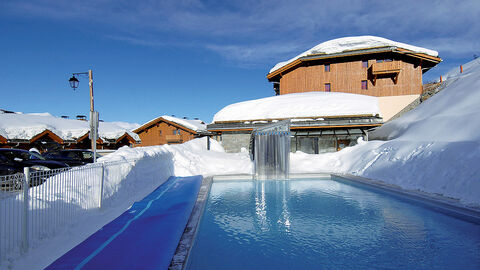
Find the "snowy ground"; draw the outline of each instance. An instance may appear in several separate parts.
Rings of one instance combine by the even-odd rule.
[[[291,172],[296,173],[325,172],[348,173],[395,185],[408,190],[418,190],[456,199],[467,206],[480,207],[480,142],[480,64],[470,64],[467,72],[453,76],[445,89],[402,117],[388,123],[375,132],[375,136],[390,139],[386,141],[377,141],[363,142],[336,153],[313,155],[298,152],[291,155]],[[169,175],[183,176],[252,173],[252,164],[247,153],[227,154],[217,142],[212,141],[212,151],[206,151],[206,139],[197,139],[181,145],[173,145],[132,148],[125,147],[99,160],[105,162],[137,159],[136,165],[126,167],[121,170],[123,176],[107,182],[105,192],[111,201],[102,211],[94,211],[77,224],[61,232],[53,239],[49,239],[31,249],[29,253],[7,263],[7,268],[20,269],[41,269],[127,209],[132,203],[152,191],[151,180],[158,185],[167,179]],[[152,168],[156,168],[160,173],[152,174]],[[131,178],[131,172],[135,172],[136,178]],[[134,179],[143,179],[139,183]]]

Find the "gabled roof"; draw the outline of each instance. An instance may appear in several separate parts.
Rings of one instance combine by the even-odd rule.
[[[90,129],[88,121],[81,121],[73,119],[65,119],[54,116],[48,113],[31,113],[27,114],[19,113],[6,113],[0,110],[0,135],[9,140],[17,140],[29,141],[38,135],[47,132],[51,137],[54,135],[64,142],[71,141],[76,141],[88,135]],[[116,140],[126,132],[135,140],[140,140],[137,134],[131,132],[131,128],[138,127],[138,124],[133,124],[121,122],[100,122],[98,132],[101,139],[112,139]]]
[[[116,144],[117,143],[124,139],[125,137],[129,142],[133,143],[137,143],[141,142],[136,140],[128,133],[126,132],[116,140]]]
[[[442,61],[438,56],[438,52],[431,50],[403,43],[392,41],[384,38],[372,36],[358,36],[356,37],[348,37],[336,39],[324,42],[304,52],[289,60],[277,64],[272,68],[267,76],[268,79],[271,79],[290,69],[294,68],[304,62],[323,59],[337,58],[342,57],[377,53],[388,52],[392,52],[412,56],[430,63],[432,67]]]
[[[77,142],[78,143],[79,143],[84,140],[89,139],[89,137],[90,131],[87,132],[76,140]],[[101,143],[100,144],[104,143],[104,140],[100,137],[98,138],[97,139],[97,143]]]
[[[7,140],[4,136],[0,135],[0,143],[7,143]]]
[[[171,125],[184,130],[188,131],[193,134],[198,134],[206,131],[206,125],[203,121],[199,120],[194,120],[182,119],[170,116],[165,115],[156,118],[146,123],[133,131],[138,134],[143,131],[161,122],[165,122]]]
[[[51,131],[47,129],[40,133],[34,136],[30,139],[30,143],[32,143],[41,138],[45,136],[49,137],[54,141],[60,144],[61,144],[65,141],[57,135]]]

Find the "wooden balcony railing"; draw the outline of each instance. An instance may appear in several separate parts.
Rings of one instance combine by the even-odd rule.
[[[393,76],[393,80],[395,84],[396,84],[398,80],[398,76],[401,70],[401,62],[399,61],[391,61],[389,62],[373,63],[370,69],[371,69],[371,73],[374,85],[376,84],[376,80],[379,75],[383,76],[387,76],[389,75]]]
[[[181,136],[182,135],[165,135],[167,143],[179,143],[183,142]]]

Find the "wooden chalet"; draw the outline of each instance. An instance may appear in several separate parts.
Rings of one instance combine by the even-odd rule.
[[[376,37],[351,37],[347,41],[367,42],[365,46],[348,48],[332,53],[322,52],[322,44],[317,45],[320,49],[308,51],[291,60],[278,65],[267,74],[267,79],[273,83],[274,90],[276,95],[316,91],[352,93],[380,97],[379,100],[383,118],[385,122],[420,96],[423,91],[422,74],[438,64],[441,60],[438,56],[424,52],[430,50],[415,50],[415,46],[399,43]],[[341,43],[342,39],[338,39],[338,43]],[[328,41],[330,45],[333,41]],[[376,44],[371,46],[367,44]]]
[[[186,119],[182,119],[171,116],[162,116],[148,122],[137,129],[133,130],[141,139],[141,143],[135,146],[148,146],[168,144],[178,144],[186,142],[193,139],[207,135],[205,123],[197,119],[192,120]]]

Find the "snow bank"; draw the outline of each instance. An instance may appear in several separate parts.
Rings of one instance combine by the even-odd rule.
[[[213,122],[226,121],[239,121],[263,119],[279,119],[284,118],[307,117],[339,116],[346,115],[373,115],[380,114],[377,98],[369,96],[336,92],[309,92],[305,93],[299,93],[283,95],[253,100],[232,104],[227,106],[214,115]]]
[[[480,58],[477,58],[467,63],[462,65],[463,71],[463,73],[460,73],[460,68],[459,66],[452,69],[447,72],[446,74],[442,75],[443,80],[451,80],[472,72],[475,72],[480,64]]]
[[[213,175],[251,173],[252,165],[248,153],[227,154],[218,142],[211,140],[211,151],[206,150],[207,143],[206,138],[200,138],[178,145],[170,145],[130,148],[124,147],[111,154],[98,159],[98,163],[105,162],[104,200],[102,210],[89,211],[73,223],[58,233],[54,238],[38,242],[31,243],[32,247],[27,254],[19,255],[9,259],[5,266],[9,269],[39,269],[45,268],[52,262],[129,208],[133,203],[149,194],[171,176]],[[59,192],[51,193],[56,189],[50,188],[49,183],[54,183],[56,179],[50,179],[45,183],[30,190],[31,194],[42,194],[38,189],[47,189],[49,196],[41,200],[47,203],[66,203],[65,207],[89,209],[98,205],[95,196],[98,192],[99,185],[90,183],[88,185],[68,183],[70,194],[75,194],[74,199]],[[68,171],[70,175],[83,173]],[[94,178],[91,174],[84,178]],[[101,170],[96,170],[97,174],[101,174]],[[86,166],[99,166],[95,164]],[[89,192],[85,192],[87,188]]]
[[[391,46],[406,49],[414,52],[427,54],[436,57],[438,56],[438,52],[433,50],[428,49],[394,41],[379,37],[373,36],[357,36],[353,37],[347,37],[335,39],[321,43],[289,60],[278,63],[271,69],[269,73],[279,69],[288,64],[302,57],[311,55],[324,54],[330,54],[339,53],[347,51],[365,49],[383,47]]]
[[[48,129],[64,140],[74,140],[84,135],[90,131],[89,122],[80,120],[59,118],[47,113],[33,113],[29,114],[17,113],[0,113],[0,134],[5,134],[5,137],[9,139],[21,139],[28,140],[42,132]],[[106,139],[117,139],[126,133],[136,140],[140,140],[137,134],[131,132],[132,129],[138,127],[138,124],[134,124],[122,122],[99,122],[99,137]]]
[[[302,153],[291,154],[292,172],[315,172],[330,171],[357,175],[399,186],[405,189],[414,190],[437,194],[457,199],[464,204],[476,207],[480,207],[480,156],[480,78],[480,65],[472,66],[468,72],[458,76],[447,84],[446,88],[413,110],[399,118],[387,123],[371,135],[385,138],[391,141],[377,141],[363,142],[353,147],[347,148],[339,152],[321,155],[309,155]]]

